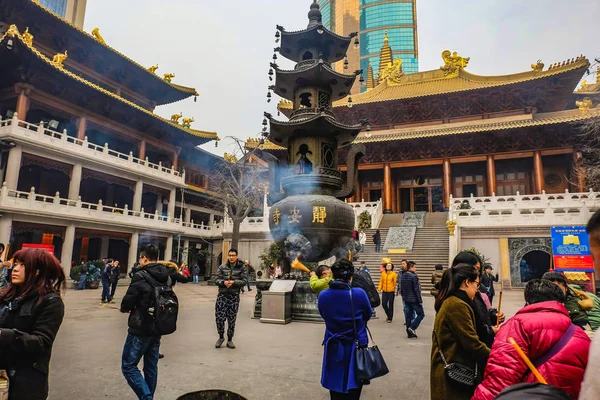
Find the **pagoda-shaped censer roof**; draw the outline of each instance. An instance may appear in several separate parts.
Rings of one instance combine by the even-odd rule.
[[[299,31],[290,32],[286,31],[283,27],[278,25],[277,28],[281,33],[281,39],[280,54],[296,63],[306,59],[306,54],[304,50],[311,47],[321,49],[322,54],[316,55],[330,63],[332,63],[343,59],[352,40],[357,35],[356,31],[352,33],[347,37],[340,36],[328,30],[322,25],[321,14],[319,6],[315,1],[311,6],[308,14],[309,22],[307,29]]]
[[[366,120],[356,125],[349,125],[338,122],[329,112],[319,112],[305,117],[300,117],[290,121],[280,121],[273,119],[271,114],[265,113],[270,122],[270,140],[275,143],[282,146],[286,146],[289,139],[295,137],[304,137],[311,133],[318,132],[322,136],[335,138],[341,147],[349,144],[357,137],[364,125],[366,125]]]
[[[362,70],[357,70],[353,74],[349,75],[339,73],[333,70],[329,64],[320,59],[318,60],[306,60],[298,64],[294,70],[281,70],[274,64],[271,66],[275,68],[276,78],[276,82],[274,92],[283,98],[290,100],[294,100],[294,88],[300,86],[305,86],[309,84],[320,86],[330,86],[332,94],[330,100],[335,101],[342,99],[348,95],[357,76],[361,74]]]

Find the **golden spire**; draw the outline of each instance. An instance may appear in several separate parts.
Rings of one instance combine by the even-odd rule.
[[[378,79],[380,78],[383,70],[389,65],[393,64],[393,59],[392,50],[389,44],[388,30],[384,30],[384,43],[381,49],[380,56],[379,64]]]
[[[371,64],[369,62],[368,66],[367,75],[366,85],[366,89],[367,91],[374,88],[375,87],[375,83],[373,69]]]

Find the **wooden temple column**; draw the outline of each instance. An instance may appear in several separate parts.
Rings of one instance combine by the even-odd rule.
[[[145,140],[141,140],[139,144],[138,158],[142,160],[145,160],[146,154],[146,142]]]
[[[87,118],[85,117],[80,117],[78,122],[77,120],[77,139],[82,140],[84,140],[86,135],[85,132],[87,128]]]
[[[78,129],[77,138],[80,140],[84,140],[86,136],[87,122],[87,117],[83,116],[79,118],[78,123]]]
[[[581,166],[582,155],[580,151],[575,150],[573,153],[573,180],[576,185],[576,190],[579,192],[586,192],[586,174],[585,167]]]
[[[496,179],[495,161],[493,155],[488,155],[486,159],[487,179],[487,196],[491,196],[495,194],[497,190]]]
[[[450,159],[443,159],[443,185],[444,195],[443,202],[444,208],[450,208],[450,196],[452,193],[452,187],[451,168]]]
[[[397,208],[398,200],[398,184],[397,180],[392,178],[392,197],[391,195],[392,200],[391,207],[390,207],[393,213],[398,213],[398,206]]]
[[[30,101],[28,97],[31,89],[27,88],[19,88],[19,89],[16,105],[16,112],[20,120],[25,121],[26,119],[30,104]]]
[[[392,202],[391,193],[392,189],[391,168],[390,164],[386,163],[384,166],[384,180],[383,184],[384,188],[383,205],[384,209],[384,213],[388,214],[392,213],[391,206]]]
[[[181,147],[177,147],[175,151],[173,153],[173,164],[172,168],[175,170],[178,170],[179,166],[179,155],[181,151]]]
[[[362,202],[362,187],[359,174],[357,174],[356,185],[355,193],[353,197],[354,198],[354,202]]]
[[[541,194],[543,190],[544,186],[543,173],[543,168],[541,152],[539,150],[534,152],[533,159],[534,181],[534,186],[535,194]]]

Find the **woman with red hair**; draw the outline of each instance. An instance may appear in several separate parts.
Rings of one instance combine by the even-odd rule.
[[[24,249],[15,253],[10,287],[0,292],[0,369],[7,370],[9,379],[9,399],[14,400],[45,400],[48,395],[48,379],[49,365],[53,343],[64,317],[64,305],[60,295],[65,286],[65,276],[59,262],[54,256],[42,249]]]

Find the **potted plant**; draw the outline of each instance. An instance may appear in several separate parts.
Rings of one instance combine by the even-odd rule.
[[[367,211],[363,211],[360,215],[359,213],[358,222],[358,229],[369,229],[372,227],[371,214]]]

